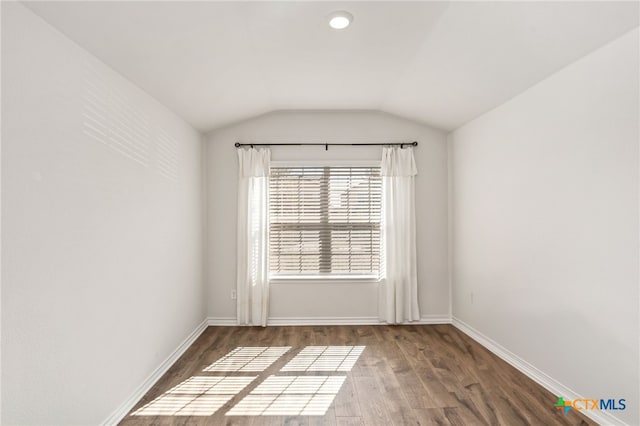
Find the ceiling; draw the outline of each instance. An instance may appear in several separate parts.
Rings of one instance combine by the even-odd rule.
[[[449,131],[501,104],[570,63],[639,25],[639,4],[635,2],[333,2],[286,2],[82,1],[60,2],[24,2],[38,15],[167,106],[202,133],[230,123],[275,110],[379,110],[405,117]],[[349,29],[338,31],[328,28],[327,15],[337,10],[347,10],[356,17]]]

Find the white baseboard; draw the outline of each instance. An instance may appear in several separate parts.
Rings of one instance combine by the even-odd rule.
[[[361,317],[270,317],[267,322],[268,326],[286,326],[325,325],[384,325],[385,323],[380,321],[377,316],[365,316]],[[415,321],[407,324],[419,325],[438,324],[451,324],[451,318],[446,315],[423,315],[419,321]],[[233,326],[237,325],[236,319],[232,317],[209,317],[206,323],[210,326]]]
[[[235,326],[237,325],[237,321],[235,317],[208,317],[207,320],[207,326]]]
[[[319,326],[326,325],[370,325],[379,324],[379,321],[377,317],[272,317],[268,319],[268,325],[273,326],[298,326],[315,325]]]
[[[108,418],[102,422],[102,426],[113,425],[117,425],[135,405],[182,355],[195,341],[205,330],[207,326],[207,320],[203,320],[196,328],[147,378],[143,382]]]
[[[440,324],[451,324],[452,320],[451,316],[447,315],[437,315],[430,314],[432,315],[422,315],[420,321],[411,323],[412,324],[423,324],[427,325],[431,324],[435,325]]]
[[[556,396],[563,396],[566,400],[585,399],[585,398],[543,372],[508,350],[493,340],[456,317],[452,317],[452,324],[461,331],[479,343],[494,354],[536,382]],[[584,410],[580,412],[601,425],[622,426],[627,426],[627,424],[606,411],[596,410]],[[549,401],[550,406],[556,401]]]

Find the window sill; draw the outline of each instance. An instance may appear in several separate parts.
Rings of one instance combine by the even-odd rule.
[[[377,276],[361,275],[335,275],[331,276],[315,275],[310,275],[306,276],[302,275],[282,275],[271,277],[269,280],[271,284],[287,284],[291,283],[318,284],[360,283],[367,284],[376,284],[381,281]]]

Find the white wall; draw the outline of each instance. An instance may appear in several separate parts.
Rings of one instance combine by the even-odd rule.
[[[230,293],[236,284],[237,158],[235,142],[351,142],[420,141],[415,153],[419,174],[416,178],[416,200],[418,271],[420,306],[423,318],[449,318],[449,291],[447,265],[447,156],[445,134],[428,127],[386,114],[373,112],[279,112],[269,114],[216,131],[208,135],[208,249],[207,259],[208,269],[207,288],[208,312],[211,317],[235,318],[235,301],[230,299]],[[338,283],[297,282],[281,284],[272,284],[269,317],[273,319],[318,318],[369,318],[377,316],[377,285],[373,283]],[[382,154],[379,147],[364,148],[330,147],[328,151],[321,147],[288,148],[284,147],[272,147],[272,160],[344,159],[379,160]]]
[[[460,128],[451,135],[453,168],[453,315],[582,396],[590,398],[626,398],[627,410],[613,414],[631,424],[640,424],[638,383],[639,297],[638,121],[639,117],[638,96],[638,29],[577,61],[503,105]]]
[[[2,2],[2,336],[2,424],[98,424],[107,418],[205,317],[202,282],[201,241],[201,140],[199,134],[169,111],[53,29],[20,4]],[[90,135],[87,116],[97,117],[98,112],[90,112],[90,102],[105,102],[112,131],[118,119],[136,136],[126,137],[118,147],[106,136],[102,141]]]

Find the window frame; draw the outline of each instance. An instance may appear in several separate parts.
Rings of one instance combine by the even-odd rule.
[[[384,279],[381,273],[375,274],[355,274],[351,275],[339,274],[285,274],[273,275],[269,270],[269,281],[273,284],[280,284],[300,282],[301,283],[321,283],[325,284],[348,283],[361,283],[365,284],[378,283]],[[271,160],[270,168],[287,167],[381,167],[381,160],[303,160],[299,161],[291,160]],[[381,249],[379,254],[381,263],[383,254]]]

